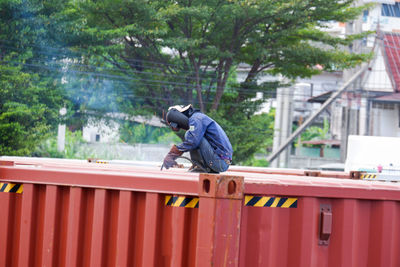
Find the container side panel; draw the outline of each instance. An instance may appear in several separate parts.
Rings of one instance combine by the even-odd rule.
[[[7,255],[9,255],[10,246],[12,237],[12,225],[10,219],[14,217],[12,215],[13,209],[13,205],[15,201],[12,198],[14,194],[4,193],[0,193],[0,201],[2,208],[2,216],[0,216],[0,266],[7,266],[7,264],[10,264],[9,259],[7,259]]]
[[[392,264],[396,261],[391,254],[392,248],[394,244],[394,239],[400,237],[392,235],[397,231],[394,229],[399,227],[399,225],[394,225],[396,213],[396,203],[389,201],[374,201],[372,204],[371,214],[371,218],[370,237],[369,247],[368,260],[368,266],[395,266]]]
[[[83,208],[82,201],[82,189],[77,187],[72,187],[69,192],[67,216],[67,220],[66,231],[68,234],[66,237],[66,241],[65,264],[62,266],[78,266],[78,262],[79,248],[81,248],[79,245],[79,235],[84,233],[80,231],[80,218],[81,212]]]
[[[49,185],[46,187],[45,198],[45,202],[43,206],[44,208],[43,224],[43,228],[42,232],[43,232],[42,244],[37,244],[42,247],[41,256],[41,261],[38,261],[38,266],[42,265],[43,266],[49,266],[47,267],[53,266],[53,261],[55,254],[56,250],[54,250],[54,246],[57,242],[53,239],[56,237],[56,228],[57,197],[58,195],[57,186]]]
[[[330,267],[341,266],[345,267],[386,266],[400,266],[400,253],[398,253],[400,244],[400,205],[398,201],[316,198],[305,197],[298,199],[297,208],[288,209],[265,207],[252,207],[244,206],[242,214],[240,249],[240,266],[249,266]],[[321,216],[321,207],[330,207],[332,215],[331,227],[331,233],[326,243],[321,242],[320,238]]]
[[[53,264],[53,266],[58,267],[65,267],[67,248],[67,241],[70,235],[74,235],[76,231],[68,232],[69,212],[69,200],[72,188],[64,186],[60,186],[58,189],[57,205],[56,212],[55,238],[54,247],[55,254]]]
[[[9,194],[0,193],[0,202],[2,206],[2,216],[0,216],[0,266],[6,266],[7,246],[8,237],[10,229],[9,228],[9,220],[8,220],[10,205],[10,199]]]
[[[90,266],[97,267],[103,266],[104,261],[103,259],[106,255],[106,253],[103,253],[105,226],[105,221],[106,199],[106,190],[102,189],[95,189],[94,203],[93,212],[92,231],[92,235],[90,261]]]
[[[36,205],[38,200],[35,194],[35,186],[31,184],[25,184],[23,194],[20,218],[20,228],[19,243],[18,254],[16,255],[16,259],[18,262],[18,266],[22,267],[25,266],[34,266],[34,246],[36,225],[36,217],[32,215],[37,213],[33,210]]]
[[[120,267],[124,266],[128,266],[129,250],[129,240],[130,224],[134,222],[131,221],[132,196],[132,193],[128,191],[121,191],[120,193],[118,207],[118,214],[116,215],[118,219],[117,224],[116,238],[115,259],[115,266]]]
[[[216,207],[215,238],[214,242],[212,244],[214,247],[213,263],[216,266],[226,266],[237,267],[239,263],[240,227],[242,200],[234,199],[218,199],[217,197]]]
[[[161,246],[161,252],[162,258],[160,258],[159,266],[194,266],[196,257],[196,244],[197,220],[198,208],[191,208],[167,206],[163,202],[160,215],[160,222],[162,226],[160,237],[158,240]],[[163,195],[162,199],[165,199]]]
[[[163,223],[163,230],[161,236],[161,249],[162,259],[160,259],[160,266],[167,267],[171,266],[170,265],[172,256],[171,255],[172,240],[173,236],[172,228],[174,227],[171,225],[175,223],[172,218],[173,216],[173,210],[178,208],[175,208],[171,206],[164,206],[162,210],[164,211],[161,214],[161,218],[160,218]]]
[[[44,231],[45,218],[46,204],[46,185],[34,185],[34,200],[32,208],[33,215],[32,216],[32,225],[33,223],[32,230],[33,234],[32,237],[31,244],[33,252],[32,253],[32,266],[42,266],[42,258]],[[52,202],[51,205],[55,205]]]
[[[198,227],[198,234],[196,242],[196,267],[209,266],[238,266],[239,264],[240,227],[242,203],[242,199],[217,198],[201,197],[199,202]]]
[[[128,249],[130,253],[129,262],[134,263],[129,266],[138,266],[138,267],[142,266],[143,245],[145,236],[144,233],[145,210],[146,198],[146,193],[134,193],[133,204],[133,208],[132,212],[134,225],[131,226],[134,230],[130,232],[130,240],[133,240],[132,249]]]
[[[247,214],[245,219],[242,221],[241,240],[241,250],[246,251],[246,253],[241,252],[241,261],[240,266],[256,266],[260,265],[265,266],[286,266],[287,262],[288,238],[288,229],[290,217],[289,217],[291,210],[289,209],[266,207],[244,207],[243,212]],[[254,229],[259,229],[259,231],[254,231]]]
[[[212,266],[213,261],[214,239],[215,231],[214,227],[216,218],[216,210],[215,199],[207,198],[202,198],[199,202],[199,221],[197,233],[202,233],[198,235],[196,247],[197,249],[196,257],[197,257],[195,267]]]
[[[22,196],[14,199],[16,201],[11,201],[12,206],[10,206],[10,215],[12,219],[9,224],[11,228],[12,238],[9,237],[8,244],[10,244],[11,249],[10,253],[7,257],[7,261],[10,265],[11,266],[18,266],[19,249],[20,245],[21,225],[21,219],[22,209],[23,195],[21,194]]]
[[[82,194],[82,203],[80,213],[80,218],[78,227],[79,231],[78,238],[79,236],[78,245],[78,261],[77,265],[83,267],[90,266],[91,262],[92,244],[93,224],[98,222],[94,222],[94,209],[95,189],[88,189],[84,188]]]
[[[184,257],[183,266],[195,266],[196,254],[197,233],[198,223],[198,208],[192,208],[187,210],[186,214],[185,223],[185,233],[184,240],[185,250]]]
[[[400,251],[400,204],[399,202],[395,202],[394,212],[395,216],[394,217],[393,228],[392,237],[393,235],[391,250],[392,266],[400,266],[400,256],[398,252]]]
[[[318,226],[319,204],[316,198],[303,197],[305,198],[299,198],[297,208],[293,209],[290,218],[289,232],[288,261],[288,266],[296,266],[300,267],[317,266],[318,253],[318,242],[317,238]]]
[[[270,238],[267,245],[268,249],[266,250],[268,257],[262,260],[264,260],[266,264],[261,265],[276,266],[286,266],[288,257],[287,250],[288,252],[288,241],[289,237],[287,229],[288,229],[290,222],[290,215],[291,209],[281,208],[265,208],[271,213],[268,220],[271,228]]]
[[[107,256],[104,262],[106,266],[115,266],[117,242],[118,215],[119,209],[119,199],[121,191],[115,190],[107,190],[107,200],[108,205],[105,216],[106,222],[105,220],[104,239],[104,244],[105,244],[103,252]]]
[[[244,220],[242,218],[241,233],[241,249],[243,252],[241,256],[241,266],[257,266],[260,261],[259,257],[263,255],[262,250],[268,251],[268,247],[262,248],[264,239],[267,243],[270,239],[269,234],[270,236],[271,231],[263,224],[266,224],[271,212],[272,208],[256,207],[245,207],[244,210],[243,215],[246,215]],[[257,229],[257,231],[253,231],[253,229]]]
[[[156,266],[156,255],[158,245],[157,242],[157,227],[159,223],[158,218],[160,203],[161,205],[159,194],[153,193],[146,193],[146,198],[144,220],[144,229],[143,233],[144,235],[143,248],[142,261],[140,266],[149,267]]]
[[[399,251],[399,247],[396,244],[396,239],[400,239],[398,232],[399,227],[397,215],[397,203],[393,201],[387,201],[382,204],[386,206],[384,208],[384,213],[383,220],[385,223],[383,230],[382,241],[384,244],[381,249],[381,252],[383,256],[383,260],[382,263],[386,266],[394,267],[400,265],[395,265],[396,259],[396,255],[395,251]],[[397,247],[397,250],[392,249]]]
[[[348,247],[348,250],[353,254],[350,258],[354,259],[350,262],[344,262],[348,265],[343,266],[366,266],[368,259],[367,254],[369,253],[368,246],[370,239],[369,229],[372,227],[370,219],[371,213],[371,201],[365,200],[356,200],[346,199],[340,200],[344,205],[343,207],[344,211],[343,215],[346,222],[345,227],[349,227],[353,230],[344,234],[352,238],[352,240],[343,240],[339,247],[335,248],[332,253],[335,257],[336,252],[345,246],[348,246],[353,243],[355,245],[352,247]],[[350,210],[346,207],[350,205]],[[352,206],[352,205],[354,205],[354,210]],[[351,222],[347,222],[348,219]]]
[[[251,211],[255,211],[250,207],[244,206],[242,210],[241,227],[240,245],[239,260],[239,267],[246,266],[246,264],[251,261],[248,257],[250,252],[249,248],[251,240],[249,240],[251,236],[251,231],[249,231],[250,227],[248,225],[254,221],[249,220]]]
[[[172,254],[170,266],[182,266],[183,262],[183,253],[184,245],[185,223],[185,216],[187,209],[178,207],[172,209],[172,220],[171,224],[172,228],[172,237],[170,245]],[[169,243],[166,239],[165,241]]]
[[[370,202],[361,200],[349,199],[338,199],[333,201],[332,210],[333,218],[332,229],[332,233],[328,247],[329,251],[328,262],[329,260],[329,266],[366,266],[366,254],[368,250],[368,232],[370,227],[369,222]]]

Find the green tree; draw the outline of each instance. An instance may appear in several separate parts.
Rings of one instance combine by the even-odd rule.
[[[85,49],[91,58],[87,63],[96,61],[104,67],[112,66],[129,79],[130,91],[135,99],[131,99],[133,103],[161,112],[166,107],[179,102],[194,103],[203,111],[215,110],[219,107],[222,96],[227,89],[237,92],[234,101],[239,102],[254,96],[255,92],[266,90],[263,86],[256,83],[259,73],[266,72],[284,75],[288,77],[310,76],[321,72],[313,66],[320,64],[327,70],[350,67],[360,63],[367,56],[346,53],[340,46],[350,44],[357,36],[350,36],[346,38],[333,37],[319,29],[326,27],[324,23],[334,20],[347,21],[355,18],[365,7],[351,8],[352,0],[280,1],[273,0],[265,1],[250,0],[246,1],[195,0],[173,1],[124,1],[107,0],[103,1],[76,1],[60,16],[69,22],[61,30],[68,31],[72,46]],[[241,63],[247,63],[249,67],[245,72],[246,76],[243,83],[234,88],[228,88],[228,79],[232,70]]]
[[[37,145],[56,125],[58,121],[58,110],[63,104],[60,74],[52,72],[49,58],[53,57],[46,52],[49,45],[46,27],[45,13],[50,11],[51,7],[32,1],[10,1],[6,0],[0,2],[0,155],[30,155]],[[38,61],[42,62],[39,66]]]
[[[319,140],[325,140],[330,138],[329,132],[330,128],[330,125],[328,120],[326,119],[328,118],[324,118],[323,123],[323,127],[313,126],[307,128],[301,135],[301,139],[302,141]]]
[[[146,1],[142,0],[105,0],[101,1],[73,1],[56,16],[58,27],[55,36],[61,38],[79,55],[74,60],[80,64],[71,65],[68,70],[85,69],[96,77],[119,83],[112,90],[124,98],[119,102],[125,104],[124,112],[160,115],[169,105],[192,103],[206,113],[217,114],[219,122],[231,131],[230,136],[241,136],[239,129],[244,129],[248,132],[256,132],[257,128],[252,122],[254,113],[246,112],[246,105],[261,104],[250,100],[259,92],[264,92],[264,97],[268,98],[279,83],[257,83],[261,74],[280,74],[289,78],[304,77],[320,73],[314,66],[318,64],[329,70],[348,68],[360,63],[369,56],[346,53],[342,48],[361,36],[334,37],[324,32],[325,23],[333,20],[345,22],[354,19],[365,7],[352,7],[353,0],[312,0],[308,1],[258,0],[235,0],[231,1],[211,0]],[[235,139],[242,143],[234,143],[238,163],[253,153],[262,143],[257,139]],[[238,71],[239,67],[244,80],[239,83],[230,80],[231,74]],[[241,147],[245,141],[249,142],[247,147]],[[251,111],[257,111],[257,105]],[[234,122],[236,127],[230,127]]]
[[[83,159],[94,158],[94,152],[84,146],[88,143],[84,139],[80,130],[72,132],[66,129],[65,138],[65,149],[62,151],[58,151],[58,139],[56,135],[49,135],[48,139],[42,141],[36,148],[32,155],[38,157],[63,158],[75,159],[78,158]]]
[[[159,143],[169,144],[172,142],[178,142],[181,140],[174,134],[173,134],[169,128],[162,128],[148,125],[141,123],[125,122],[121,124],[120,137],[121,141],[125,143],[133,144],[140,143],[155,144]]]

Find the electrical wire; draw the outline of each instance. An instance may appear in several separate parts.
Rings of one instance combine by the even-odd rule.
[[[128,81],[133,81],[140,82],[140,85],[153,86],[157,85],[160,86],[168,86],[172,85],[174,89],[186,89],[191,88],[194,90],[196,89],[195,85],[186,83],[177,83],[159,80],[146,79],[115,75],[111,74],[107,74],[99,72],[95,72],[83,71],[71,69],[66,70],[61,67],[55,67],[44,64],[22,63],[16,60],[2,60],[1,62],[9,63],[17,65],[45,69],[62,73],[72,73],[90,76],[98,77],[107,78],[113,81],[117,81],[122,84],[131,85]],[[256,90],[252,90],[235,87],[226,87],[227,91],[241,90],[244,92],[261,92],[262,89]],[[311,95],[307,94],[294,93],[289,95],[311,97]],[[277,94],[271,91],[267,91],[262,94],[267,95],[275,96]],[[215,89],[215,87],[211,87],[211,89]],[[175,86],[177,85],[182,85],[180,86]],[[215,92],[214,90],[210,92]]]

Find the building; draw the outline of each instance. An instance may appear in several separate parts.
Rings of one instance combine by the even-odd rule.
[[[354,42],[348,49],[353,52],[357,53],[373,51],[375,56],[369,64],[369,68],[355,84],[349,88],[323,113],[313,123],[319,124],[323,118],[329,118],[331,127],[329,140],[323,140],[328,145],[340,141],[341,155],[340,159],[326,159],[330,162],[344,162],[346,157],[347,139],[349,134],[400,137],[400,2],[394,1],[367,1],[378,3],[370,10],[365,10],[359,19],[351,23],[331,23],[327,31],[339,36],[358,33],[365,31],[373,31],[377,32],[362,40]],[[342,72],[332,73],[325,73],[315,76],[310,79],[299,79],[292,89],[294,95],[289,98],[291,105],[282,105],[290,108],[291,118],[286,126],[278,123],[275,128],[276,142],[274,148],[279,147],[291,134],[283,129],[290,130],[287,126],[293,123],[299,125],[312,114],[358,70],[347,70]],[[293,155],[288,148],[275,162],[274,167],[315,168],[322,163],[323,157],[311,159],[304,155]],[[283,121],[279,116],[276,121]],[[360,0],[360,4],[368,2]],[[276,114],[282,116],[282,111]],[[324,147],[324,142],[318,142]]]

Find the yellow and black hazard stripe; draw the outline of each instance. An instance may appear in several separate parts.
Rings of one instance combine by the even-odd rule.
[[[0,183],[0,192],[18,193],[22,193],[23,191],[23,184],[4,183],[3,183]]]
[[[100,164],[109,164],[109,162],[108,161],[96,160],[95,163]]]
[[[363,179],[373,179],[377,178],[377,175],[375,174],[361,174],[360,178]]]
[[[198,208],[199,206],[199,198],[197,197],[177,196],[167,195],[165,199],[165,205],[168,206],[179,207],[194,208]]]
[[[297,204],[298,200],[297,198],[282,197],[264,196],[256,196],[246,195],[245,198],[245,206],[262,207],[268,207],[289,208],[297,208]]]

